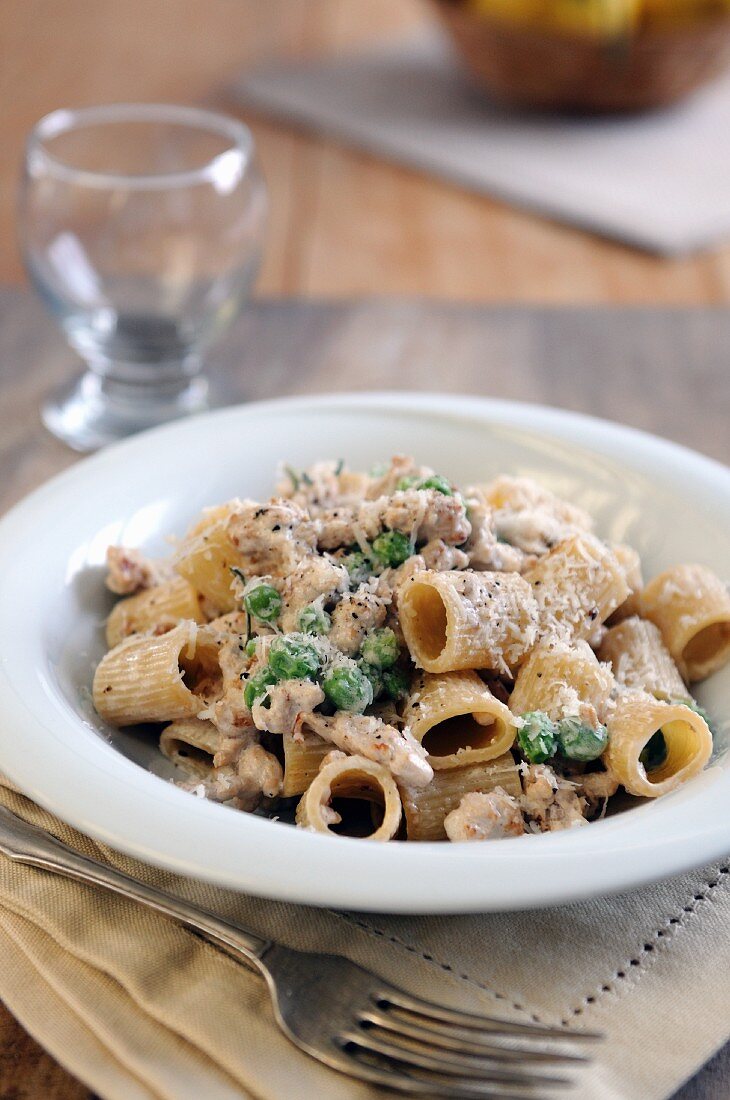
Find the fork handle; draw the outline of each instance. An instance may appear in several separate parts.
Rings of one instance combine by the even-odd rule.
[[[14,861],[105,889],[137,902],[177,922],[238,959],[242,958],[263,974],[261,961],[265,953],[272,945],[272,941],[263,939],[237,923],[229,922],[194,904],[142,882],[91,857],[80,854],[44,830],[26,821],[4,808],[0,808],[0,850]]]

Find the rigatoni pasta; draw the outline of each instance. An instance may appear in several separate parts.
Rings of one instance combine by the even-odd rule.
[[[576,640],[588,638],[627,598],[630,591],[623,568],[611,548],[589,533],[582,532],[571,535],[551,550],[531,569],[525,574],[525,579],[531,586],[538,611],[538,629],[541,637],[556,637]]]
[[[634,548],[626,544],[612,544],[613,552],[624,572],[629,594],[611,615],[609,619],[609,624],[614,624],[620,621],[638,613],[639,598],[644,586],[640,555]]]
[[[193,533],[181,544],[176,556],[175,565],[178,573],[188,581],[194,590],[210,602],[219,613],[233,611],[240,603],[233,590],[233,568],[242,566],[242,557],[232,542],[228,530],[228,521],[236,506],[222,506],[213,510],[193,529]]]
[[[537,626],[537,606],[528,585],[518,573],[435,572],[431,570],[417,573],[404,583],[398,594],[401,625],[409,650],[417,666],[433,673],[478,668],[506,672],[515,667],[534,644]]]
[[[690,694],[675,663],[664,642],[660,631],[652,622],[632,616],[612,627],[605,636],[598,650],[600,660],[609,663],[617,680],[626,688],[644,691],[666,701],[689,699]]]
[[[97,667],[93,684],[93,699],[96,710],[110,724],[120,726],[146,722],[163,722],[196,715],[204,707],[204,701],[185,681],[186,670],[191,668],[194,661],[197,626],[191,622],[184,622],[161,636],[133,635],[108,652]]]
[[[709,569],[701,565],[689,564],[675,566],[652,579],[643,591],[640,601],[641,614],[657,625],[673,658],[689,682],[703,680],[723,666],[730,658],[730,593],[727,586]]]
[[[129,635],[148,631],[160,633],[183,620],[192,620],[200,624],[206,622],[197,592],[188,581],[181,577],[177,577],[118,601],[108,618],[106,628],[106,643],[111,649]]]
[[[208,779],[213,772],[215,754],[220,745],[220,734],[212,722],[194,717],[178,719],[166,727],[160,736],[160,750],[174,765],[191,776],[201,780]]]
[[[436,770],[458,768],[468,764],[486,762],[502,755],[513,746],[517,730],[514,716],[509,707],[495,697],[474,671],[459,671],[439,675],[425,674],[415,680],[403,712],[403,719],[414,737],[427,751],[429,763]]]
[[[543,641],[535,648],[519,670],[510,700],[510,709],[518,716],[540,710],[556,722],[566,717],[578,717],[590,710],[591,720],[601,722],[605,720],[614,686],[614,679],[608,666],[601,663],[586,642],[581,641],[571,644],[559,641]]]
[[[458,807],[465,795],[472,792],[490,792],[499,787],[513,797],[521,797],[522,789],[519,770],[511,753],[507,752],[486,762],[475,763],[452,769],[435,771],[433,781],[424,789],[401,784],[400,791],[405,818],[407,839],[414,841],[437,841],[446,839],[444,822],[449,813]]]
[[[371,840],[389,841],[398,833],[401,817],[401,799],[392,775],[382,766],[361,756],[347,756],[343,754],[336,759],[326,762],[307,789],[298,805],[296,815],[297,824],[312,831],[328,833],[337,828],[347,829],[347,809],[345,803],[363,801],[380,809],[380,823],[360,834]],[[332,805],[335,799],[340,809]]]
[[[291,732],[285,732],[282,737],[282,744],[284,760],[284,776],[282,793],[285,798],[303,794],[317,775],[323,760],[332,750],[332,746],[310,731],[300,730],[296,739]]]
[[[275,497],[263,502],[237,498],[204,511],[167,562],[150,562],[138,548],[110,547],[108,587],[122,598],[105,624],[109,649],[94,674],[93,699],[99,715],[114,726],[155,723],[162,752],[180,785],[227,808],[267,815],[321,834],[389,841],[483,841],[581,826],[603,815],[620,787],[634,796],[656,798],[698,773],[711,757],[712,737],[706,715],[691,696],[686,681],[706,676],[730,657],[730,597],[722,581],[704,566],[676,566],[642,588],[641,561],[633,547],[602,541],[584,509],[529,479],[504,475],[463,492],[448,478],[406,456],[396,456],[387,468],[357,474],[338,462],[320,462],[306,470],[282,468]]]
[[[608,723],[609,744],[604,755],[604,764],[628,793],[652,799],[668,793],[701,771],[709,761],[712,750],[712,736],[705,720],[694,710],[683,704],[668,704],[644,692],[629,692],[620,698]]]

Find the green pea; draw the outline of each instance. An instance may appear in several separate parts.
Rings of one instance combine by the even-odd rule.
[[[658,730],[648,741],[640,754],[639,759],[647,773],[661,766],[666,760],[668,751],[665,739],[661,730]]]
[[[523,723],[517,734],[518,744],[527,760],[536,764],[544,763],[555,754],[557,747],[556,726],[543,711],[534,711],[522,715]]]
[[[382,670],[363,659],[359,659],[356,663],[358,668],[371,684],[373,695],[373,700],[377,699],[383,692],[383,679]]]
[[[269,666],[278,679],[314,679],[320,671],[322,660],[315,646],[305,638],[292,634],[276,637],[269,648]]]
[[[407,536],[399,531],[392,530],[383,532],[376,537],[372,545],[374,553],[388,566],[394,567],[398,566],[407,560],[414,551]]]
[[[557,723],[557,739],[560,752],[567,759],[584,762],[592,761],[600,757],[608,743],[608,732],[606,726],[600,725],[595,729],[575,717],[568,717]]]
[[[329,631],[331,627],[331,617],[324,609],[311,604],[303,609],[299,614],[298,623],[300,632],[316,635],[326,635]]]
[[[251,615],[262,622],[274,623],[281,613],[282,601],[280,594],[273,586],[263,583],[248,591],[244,598],[244,607]]]
[[[332,670],[325,678],[322,685],[326,697],[334,706],[338,710],[359,714],[363,712],[373,701],[373,687],[366,675],[357,667],[342,666]]]
[[[400,646],[393,630],[388,627],[378,629],[374,629],[367,634],[361,646],[361,655],[365,661],[379,669],[388,669],[396,663],[400,654]]]
[[[408,694],[410,686],[410,678],[406,672],[399,668],[395,667],[382,672],[382,679],[384,692],[391,698],[395,700],[401,699]]]
[[[433,475],[418,482],[417,489],[432,489],[446,496],[454,496],[453,490],[448,480],[444,477],[440,475]]]
[[[717,733],[717,729],[707,711],[699,704],[694,700],[690,698],[684,699],[671,699],[671,705],[684,705],[697,714],[705,721],[714,740]]]
[[[245,649],[245,653],[247,657],[253,657],[256,653],[256,639],[252,638],[247,643]]]
[[[399,479],[396,484],[396,491],[405,491],[413,487],[419,480],[418,475],[407,475]]]
[[[244,689],[244,701],[249,710],[265,695],[268,687],[277,683],[278,678],[270,668],[266,667],[249,678]]]
[[[350,577],[351,585],[355,587],[368,580],[372,572],[372,561],[359,549],[352,549],[341,558],[341,564],[345,566]]]

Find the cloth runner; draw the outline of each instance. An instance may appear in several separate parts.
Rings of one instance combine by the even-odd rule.
[[[243,106],[313,128],[361,148],[548,215],[662,254],[678,254],[709,245],[730,234],[730,142],[724,138],[730,130],[730,77],[722,79],[679,106],[664,111],[624,117],[556,117],[509,112],[473,89],[460,65],[440,37],[425,36],[348,58],[295,64],[278,64],[244,74],[234,90]]]
[[[730,1036],[730,1000],[726,986],[730,963],[730,868],[726,861],[629,895],[528,913],[450,917],[388,917],[316,910],[246,897],[139,864],[74,831],[7,785],[0,788],[1,802],[81,851],[250,926],[252,930],[300,948],[340,952],[414,992],[465,1009],[511,1017],[600,1028],[608,1034],[575,1094],[593,1100],[659,1100],[672,1094]],[[277,1100],[368,1100],[378,1092],[324,1068],[291,1046],[275,1025],[264,983],[253,973],[173,923],[121,897],[0,858],[0,996],[21,1022],[65,1067],[106,1100],[239,1100],[246,1097]]]

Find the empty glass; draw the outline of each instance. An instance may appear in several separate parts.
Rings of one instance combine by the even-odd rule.
[[[207,407],[207,382],[201,372],[204,354],[234,318],[249,291],[259,263],[266,210],[266,195],[249,130],[237,120],[197,109],[164,105],[116,105],[54,112],[40,121],[29,136],[20,199],[21,240],[29,276],[61,327],[69,343],[86,361],[89,371],[47,402],[42,411],[46,427],[77,450],[90,450],[144,428]]]

